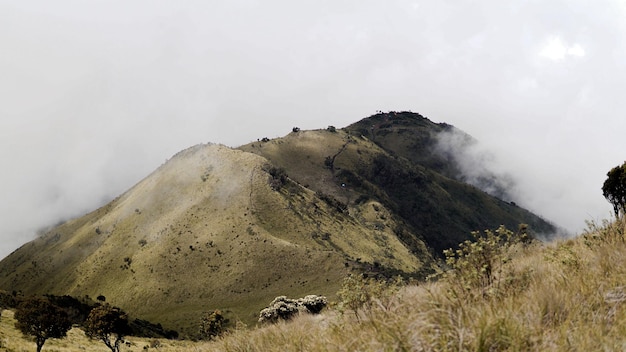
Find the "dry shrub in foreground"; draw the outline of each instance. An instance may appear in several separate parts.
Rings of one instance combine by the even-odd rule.
[[[262,310],[259,315],[259,323],[274,323],[280,320],[288,320],[301,313],[319,314],[324,307],[328,304],[327,298],[323,296],[313,295],[307,295],[306,297],[297,299],[290,299],[285,296],[280,296],[275,298],[268,307]]]
[[[336,309],[328,309],[317,315],[298,315],[289,320],[248,330],[233,330],[211,342],[165,341],[158,347],[160,351],[376,351],[620,351],[626,348],[626,222],[621,220],[589,225],[589,229],[577,238],[548,244],[536,243],[525,245],[515,243],[505,246],[491,270],[491,280],[484,277],[461,285],[453,272],[440,276],[438,281],[398,287],[394,294],[379,296],[372,293],[375,286],[369,288],[369,299],[356,309],[358,314],[342,314]],[[357,276],[354,282],[344,285],[361,291],[365,287]],[[138,352],[147,342],[128,349]],[[483,263],[472,267],[482,273]],[[346,297],[360,298],[354,292]],[[482,263],[472,258],[472,263]]]
[[[402,278],[398,277],[394,280],[380,280],[372,278],[368,278],[362,275],[350,275],[344,279],[341,289],[337,293],[338,301],[333,304],[334,309],[343,314],[350,310],[358,321],[362,315],[371,311],[374,307],[385,308],[391,303],[391,300],[403,284]]]
[[[626,343],[626,264],[625,221],[620,220],[591,226],[589,230],[577,238],[548,244],[537,243],[523,244],[516,240],[497,248],[491,248],[494,252],[470,249],[455,257],[469,263],[449,263],[450,267],[475,272],[466,278],[459,277],[453,272],[441,276],[438,281],[402,287],[385,301],[375,296],[359,309],[359,314],[337,314],[332,310],[316,317],[299,317],[289,322],[229,335],[211,345],[215,350],[234,351],[518,351],[624,350]],[[508,236],[506,230],[502,228],[492,233],[495,237],[499,233]],[[494,261],[480,261],[490,252]],[[486,241],[493,241],[487,233]]]

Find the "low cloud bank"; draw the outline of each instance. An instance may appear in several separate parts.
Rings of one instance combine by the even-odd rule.
[[[552,168],[547,167],[542,170],[524,167],[527,161],[515,154],[509,154],[506,148],[498,149],[487,145],[458,129],[454,127],[437,135],[437,144],[434,150],[457,166],[455,178],[472,185],[491,195],[508,202],[512,202],[533,212],[556,226],[558,231],[553,234],[538,234],[539,238],[546,239],[558,237],[570,237],[582,230],[574,226],[584,220],[598,220],[593,218],[573,219],[570,209],[567,204],[575,205],[579,194],[575,188],[577,178],[575,174],[570,178],[563,177],[562,182],[558,183],[553,182],[557,171],[563,171],[567,169],[556,167],[564,161],[558,160]],[[556,170],[551,177],[546,177],[546,170]],[[538,160],[540,165],[546,162]]]
[[[469,135],[454,127],[441,133],[437,137],[437,144],[434,150],[446,159],[453,162],[458,167],[458,173],[455,178],[472,185],[491,195],[506,201],[515,201],[518,195],[517,188],[514,178],[510,174],[503,170],[499,169],[498,161],[495,155],[486,149],[475,139]]]

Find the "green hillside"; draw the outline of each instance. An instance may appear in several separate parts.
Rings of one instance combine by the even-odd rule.
[[[392,219],[380,219],[390,212],[373,200],[353,209],[358,218],[338,210],[331,204],[318,198],[314,192],[286,179],[279,189],[272,189],[271,167],[262,157],[220,146],[209,145],[193,147],[178,154],[130,190],[107,205],[91,213],[58,226],[17,250],[0,262],[0,286],[9,292],[16,290],[25,294],[44,293],[95,297],[103,294],[109,302],[122,307],[134,315],[192,335],[203,311],[220,308],[232,319],[254,324],[260,310],[277,295],[301,296],[312,293],[334,296],[343,277],[352,270],[362,270],[366,263],[374,263],[406,273],[421,272],[433,264],[424,244],[416,256],[389,230],[396,226]]]
[[[239,149],[262,155],[276,165],[285,169],[292,179],[319,193],[327,195],[348,206],[356,205],[365,200],[376,200],[392,211],[402,224],[396,231],[399,237],[410,247],[413,239],[423,240],[438,253],[469,238],[469,232],[504,225],[515,229],[521,222],[530,225],[531,230],[537,233],[550,234],[556,231],[553,225],[513,203],[503,201],[457,179],[459,168],[448,156],[436,152],[438,134],[454,127],[444,124],[436,124],[418,114],[405,112],[397,113],[378,114],[334,132],[326,130],[294,132],[285,137],[265,142],[250,143]],[[327,166],[327,157],[332,159],[332,167]]]
[[[493,197],[446,174],[445,169],[453,170],[455,166],[435,168],[433,161],[413,155],[410,148],[400,147],[422,137],[425,152],[441,127],[415,114],[387,115],[391,127],[381,125],[374,140],[361,133],[356,126],[369,124],[375,116],[347,128],[304,131],[298,129],[282,138],[254,142],[236,149],[215,145],[198,145],[178,153],[142,181],[102,208],[54,227],[0,261],[0,289],[25,294],[47,294],[97,297],[102,294],[110,304],[122,307],[134,317],[162,324],[167,329],[178,330],[182,336],[195,336],[202,312],[220,308],[232,322],[241,321],[249,325],[255,324],[259,311],[277,296],[301,297],[308,294],[321,294],[333,299],[346,275],[360,272],[376,277],[397,275],[422,279],[436,270],[436,258],[446,248],[454,246],[468,238],[470,231],[506,225],[512,229],[525,222],[536,232],[550,232],[552,226],[526,210]],[[387,130],[383,144],[380,132]]]

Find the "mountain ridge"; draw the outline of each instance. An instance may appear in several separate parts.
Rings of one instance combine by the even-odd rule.
[[[333,297],[347,273],[366,272],[372,275],[402,274],[422,278],[433,270],[438,252],[468,238],[470,231],[525,222],[548,226],[528,212],[410,160],[400,149],[390,151],[358,132],[355,128],[303,131],[297,129],[282,138],[254,142],[235,148],[212,144],[193,146],[178,153],[137,184],[103,207],[53,228],[0,261],[0,288],[12,292],[105,296],[109,302],[122,307],[135,316],[163,323],[166,328],[179,330],[185,336],[194,336],[201,312],[221,308],[234,321],[254,322],[260,309],[278,295],[297,297],[313,293]],[[388,137],[407,138],[426,132],[408,128],[401,132],[380,127]],[[408,126],[422,116],[407,113],[390,119],[398,125]]]

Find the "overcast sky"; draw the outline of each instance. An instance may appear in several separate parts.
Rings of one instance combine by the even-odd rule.
[[[380,110],[412,110],[438,122],[447,122],[474,136],[494,156],[488,166],[515,177],[517,202],[576,234],[585,227],[585,220],[609,219],[612,209],[599,190],[609,169],[626,160],[626,98],[626,1],[498,1],[332,0],[300,1],[280,0],[176,1],[154,0],[0,0],[0,221],[0,258],[32,238],[38,228],[93,210],[131,187],[178,151],[198,143],[214,142],[237,146],[259,138],[284,136],[295,126],[305,129],[346,126]]]

